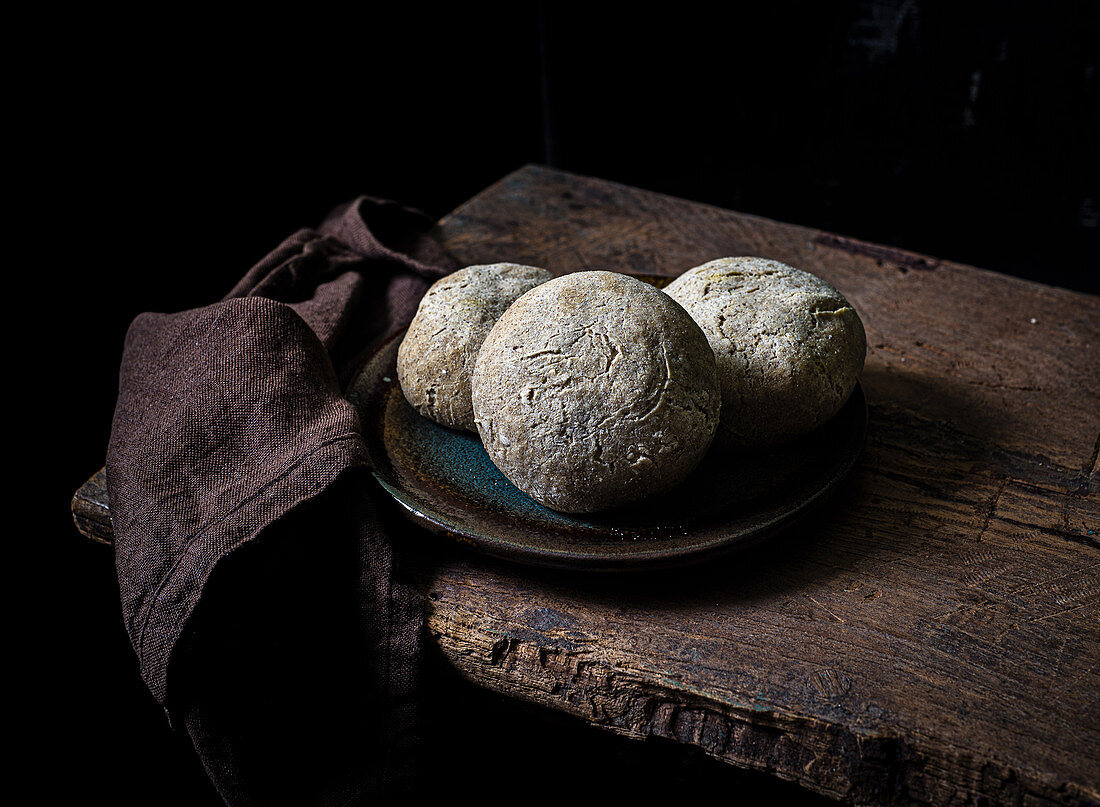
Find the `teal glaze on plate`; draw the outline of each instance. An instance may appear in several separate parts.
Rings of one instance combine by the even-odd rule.
[[[473,434],[453,431],[421,417],[394,395],[390,401],[394,411],[390,415],[405,444],[399,448],[392,447],[394,451],[408,451],[407,462],[416,463],[416,473],[433,473],[485,507],[499,510],[518,519],[539,521],[549,528],[566,529],[585,528],[586,522],[575,517],[549,509],[535,501],[514,486],[492,462],[479,439]]]
[[[348,394],[358,411],[375,478],[414,522],[496,556],[541,565],[598,570],[613,570],[685,563],[762,540],[787,526],[824,501],[850,471],[862,447],[867,419],[865,402],[859,386],[839,415],[813,434],[789,445],[752,453],[711,451],[697,470],[675,490],[622,510],[595,514],[563,514],[544,507],[516,488],[492,463],[476,435],[444,428],[420,416],[406,401],[397,382],[395,363],[402,332],[381,345],[359,373]]]

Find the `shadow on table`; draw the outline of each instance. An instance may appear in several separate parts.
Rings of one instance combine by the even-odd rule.
[[[434,553],[499,570],[500,574],[565,590],[571,595],[628,603],[633,608],[692,608],[705,602],[715,607],[736,604],[740,607],[771,606],[803,591],[836,585],[836,578],[858,578],[862,569],[877,568],[901,558],[910,558],[930,535],[947,544],[967,536],[968,524],[949,523],[939,517],[947,504],[958,509],[960,489],[989,483],[1007,455],[996,445],[998,421],[978,409],[978,403],[963,384],[928,386],[922,374],[878,371],[867,372],[863,380],[870,406],[866,444],[850,476],[840,483],[833,494],[784,531],[751,545],[676,566],[624,572],[590,572],[552,569],[501,561],[463,548],[456,550],[448,541],[406,526],[422,536],[428,548],[423,563],[430,567]],[[891,402],[898,396],[917,408],[910,408]],[[974,528],[981,523],[980,508],[974,510]]]

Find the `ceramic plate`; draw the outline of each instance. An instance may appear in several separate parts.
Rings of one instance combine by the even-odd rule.
[[[437,533],[449,536],[491,555],[544,566],[607,571],[682,564],[755,543],[785,529],[829,496],[853,467],[863,444],[867,420],[865,398],[859,385],[838,415],[808,437],[786,446],[753,453],[712,450],[691,477],[673,491],[620,511],[583,515],[562,514],[542,506],[514,487],[492,463],[476,435],[444,428],[420,416],[404,399],[394,365],[403,330],[381,345],[368,360],[352,384],[349,395],[358,410],[375,478],[413,521]]]

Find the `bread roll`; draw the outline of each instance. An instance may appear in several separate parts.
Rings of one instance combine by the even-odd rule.
[[[511,263],[469,266],[442,278],[432,285],[423,298],[398,350],[397,371],[399,382],[406,399],[422,415],[446,427],[476,432],[471,400],[470,383],[474,362],[484,340],[499,317],[523,293],[554,276],[544,269]]]
[[[489,456],[511,482],[538,502],[559,511],[581,513],[616,507],[668,490],[682,482],[703,457],[712,440],[718,420],[720,402],[714,356],[702,331],[681,306],[660,290],[623,274],[590,270],[556,278],[525,293],[499,319],[482,346],[473,372],[472,395],[475,422]]]
[[[856,311],[835,288],[816,276],[777,261],[751,257],[731,257],[714,260],[686,272],[667,287],[665,292],[684,306],[706,334],[716,358],[722,405],[717,441],[725,447],[756,446],[787,441],[806,434],[833,417],[849,397],[862,371],[867,348],[864,327]]]

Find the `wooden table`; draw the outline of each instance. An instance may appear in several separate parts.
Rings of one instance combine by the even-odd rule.
[[[556,273],[595,268],[672,275],[718,256],[753,255],[774,258],[818,274],[836,286],[859,310],[868,332],[868,356],[863,382],[871,410],[867,445],[852,479],[827,509],[789,534],[705,567],[637,577],[577,576],[512,566],[460,551],[437,553],[419,575],[432,607],[429,625],[436,646],[462,675],[489,690],[578,716],[594,725],[635,739],[653,735],[691,744],[732,765],[766,771],[825,795],[855,803],[1100,804],[1100,501],[1096,469],[1100,438],[1100,301],[1091,297],[949,262],[530,165],[502,179],[439,222],[444,244],[462,264],[507,260],[543,266]],[[109,507],[99,474],[73,498],[74,518],[85,535],[110,541]]]

